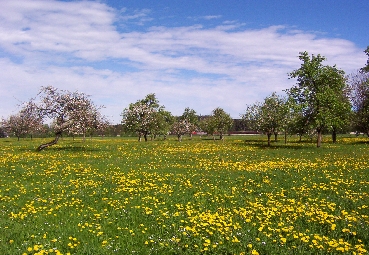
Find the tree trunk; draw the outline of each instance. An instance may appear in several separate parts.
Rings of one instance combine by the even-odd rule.
[[[220,133],[220,140],[223,140],[223,133]]]
[[[335,143],[336,143],[337,139],[337,135],[336,128],[333,128],[332,133],[332,142]]]
[[[271,136],[272,134],[271,133],[267,133],[267,138],[268,146],[272,145],[271,144]]]
[[[287,144],[287,130],[286,132],[285,130],[284,135],[285,144]]]
[[[278,132],[275,132],[274,135],[275,139],[274,139],[276,143],[278,140]]]
[[[55,139],[52,141],[48,143],[42,144],[37,148],[37,152],[38,151],[44,150],[43,149],[53,145],[57,144],[57,143],[59,139],[62,135],[63,130],[64,130],[72,124],[73,124],[74,121],[73,120],[69,120],[61,125],[59,129],[55,132]]]
[[[37,151],[40,151],[50,146],[57,144],[58,141],[62,133],[61,132],[57,132],[59,133],[56,133],[56,135],[55,139],[48,143],[42,144],[37,148]]]
[[[144,139],[146,143],[148,141],[146,132],[144,135]]]
[[[178,137],[178,141],[181,142],[182,140],[182,135],[178,134],[177,137]]]
[[[317,129],[317,146],[318,148],[321,147],[322,137],[322,131],[319,127],[319,129]]]

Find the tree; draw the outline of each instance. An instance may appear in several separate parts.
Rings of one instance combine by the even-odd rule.
[[[108,120],[106,116],[101,114],[100,112],[96,112],[95,119],[94,117],[93,125],[95,129],[94,130],[102,137],[104,137],[106,131],[111,125],[110,121]]]
[[[3,119],[3,125],[6,131],[7,132],[15,135],[18,139],[19,142],[20,138],[20,137],[28,133],[28,126],[22,115],[18,113],[19,114],[10,115],[7,119]]]
[[[156,112],[153,125],[153,130],[152,128],[151,132],[154,137],[154,138],[158,135],[163,135],[165,140],[168,134],[169,134],[171,129],[174,122],[174,118],[172,114],[168,111],[166,111],[164,107],[159,107],[158,111]]]
[[[123,120],[122,121],[123,129],[126,131],[136,132],[138,135],[138,139],[140,142],[143,135],[146,142],[147,141],[147,137],[150,132],[152,128],[151,128],[154,118],[155,110],[147,105],[140,102],[136,102],[135,104],[130,104],[128,108],[124,109],[122,116]]]
[[[31,99],[31,101],[25,104],[18,114],[10,115],[7,120],[3,120],[3,125],[9,133],[13,133],[17,137],[19,142],[20,137],[27,134],[31,135],[31,139],[33,133],[42,129],[42,118],[38,114],[35,103]]]
[[[189,132],[191,124],[187,120],[183,119],[177,119],[177,121],[173,123],[172,128],[172,133],[176,135],[177,135],[178,141],[182,141],[182,136],[187,133]]]
[[[211,116],[207,116],[203,118],[202,118],[200,122],[199,121],[199,126],[202,131],[207,133],[208,135],[212,135],[215,141],[215,139],[214,134],[216,130],[216,128],[214,120]]]
[[[4,138],[8,136],[8,134],[6,132],[4,127],[2,125],[0,128],[0,138]],[[0,124],[3,125],[3,123]]]
[[[230,115],[223,110],[223,109],[218,107],[213,110],[210,119],[211,124],[213,127],[215,132],[219,133],[220,139],[221,140],[223,140],[223,135],[231,128],[233,124],[233,120]]]
[[[191,109],[188,107],[186,107],[183,113],[180,117],[179,119],[182,121],[185,121],[188,126],[187,133],[189,133],[189,134],[192,139],[192,133],[197,130],[198,126],[198,117],[195,110]]]
[[[244,121],[248,123],[251,127],[257,131],[261,131],[267,135],[268,147],[271,143],[271,137],[274,133],[275,137],[275,140],[277,140],[277,136],[279,129],[284,130],[288,127],[284,126],[285,123],[285,116],[287,115],[286,100],[278,96],[275,92],[270,96],[265,98],[263,103],[258,103],[258,102],[253,105],[249,105],[246,110],[246,113],[242,116]]]
[[[43,149],[56,144],[64,131],[70,131],[75,132],[78,130],[84,130],[89,127],[91,127],[94,119],[99,108],[95,106],[86,94],[77,92],[71,92],[64,90],[59,90],[51,86],[42,87],[38,95],[40,103],[36,105],[37,112],[42,119],[51,119],[54,123],[54,128],[55,138],[50,142],[41,145],[36,149],[39,151],[43,150]]]
[[[366,47],[368,48],[364,51],[365,53],[368,57],[367,63],[366,66],[361,69],[361,71],[365,72],[369,72],[369,46]]]
[[[353,122],[355,127],[357,131],[365,133],[369,136],[369,72],[359,71],[355,74],[350,75],[348,82],[350,90],[350,98],[352,103],[353,113]]]
[[[121,115],[122,117],[122,124],[125,131],[133,132],[137,132],[140,142],[142,135],[147,142],[147,136],[151,134],[152,135],[156,135],[165,133],[169,132],[171,121],[170,113],[165,110],[164,106],[160,106],[159,102],[156,98],[155,94],[148,94],[143,100],[139,100],[135,103],[131,103],[128,108],[124,109]]]
[[[323,65],[322,62],[326,60],[325,58],[318,54],[317,56],[313,55],[310,57],[306,51],[300,53],[299,59],[303,61],[300,68],[288,74],[290,78],[297,78],[297,84],[287,91],[291,99],[295,101],[295,105],[300,106],[307,125],[311,125],[315,128],[317,135],[317,147],[321,147],[322,136],[323,130],[333,125],[333,122],[338,119],[342,109],[347,108],[341,104],[343,104],[342,95],[344,93],[345,81],[344,71],[338,69],[334,66]]]

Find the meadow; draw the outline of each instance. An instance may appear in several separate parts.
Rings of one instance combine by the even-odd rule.
[[[286,145],[283,140],[266,147],[265,137],[249,136],[227,136],[224,141],[196,137],[179,142],[172,138],[162,141],[137,142],[135,138],[95,138],[85,141],[65,138],[56,145],[39,152],[34,151],[44,140],[40,139],[14,139],[8,138],[0,140],[0,254],[227,254],[369,254],[369,140],[365,137],[340,137],[335,145],[326,140],[320,149],[312,142],[299,142],[291,138]]]

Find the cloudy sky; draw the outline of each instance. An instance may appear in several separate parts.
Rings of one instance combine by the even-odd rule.
[[[367,58],[363,52],[369,44],[369,0],[282,0],[278,1],[270,0],[163,0],[159,1],[147,0],[56,1],[52,0],[0,0],[0,118],[16,113],[19,109],[17,105],[35,96],[41,87],[50,85],[62,89],[83,92],[90,95],[95,104],[105,106],[103,112],[114,123],[120,123],[120,115],[124,108],[151,93],[155,93],[161,104],[175,115],[181,115],[186,106],[203,115],[210,114],[214,108],[221,107],[237,119],[244,111],[247,105],[261,100],[275,91],[280,94],[295,83],[287,74],[300,66],[299,52],[307,51],[311,54],[321,54],[327,58],[326,64],[336,65],[349,74],[365,65]]]

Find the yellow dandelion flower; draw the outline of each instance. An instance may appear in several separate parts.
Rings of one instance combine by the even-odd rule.
[[[251,254],[254,255],[259,255],[259,254],[256,250],[252,250]]]

